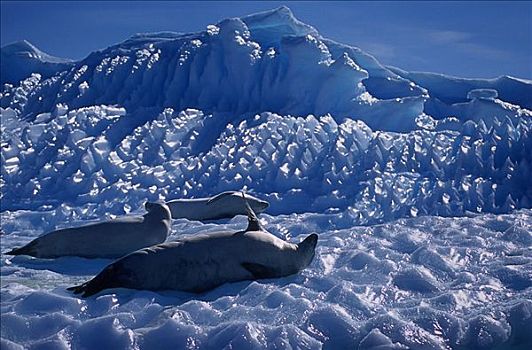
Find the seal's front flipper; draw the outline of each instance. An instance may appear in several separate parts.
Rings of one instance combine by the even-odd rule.
[[[258,218],[246,199],[245,196],[244,192],[242,192],[242,195],[245,205],[248,218],[248,226],[246,230],[244,231],[261,231],[262,229]]]
[[[276,269],[261,264],[255,263],[242,262],[241,265],[252,274],[254,278],[259,279],[269,278],[276,277],[278,274]]]

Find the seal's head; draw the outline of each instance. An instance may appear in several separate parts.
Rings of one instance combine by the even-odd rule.
[[[301,260],[300,259],[301,264],[300,269],[307,267],[311,263],[315,253],[315,249],[317,244],[318,238],[317,234],[313,233],[306,237],[303,241],[298,244],[297,251],[299,255]]]
[[[252,209],[255,213],[260,213],[267,209],[269,207],[269,203],[268,202],[255,197],[245,193],[244,191],[239,192],[241,193],[235,192],[234,192],[232,197],[236,200],[241,201],[247,202],[247,203]]]
[[[148,213],[144,215],[146,216],[144,217],[149,217],[150,219],[157,220],[171,220],[171,214],[170,210],[166,204],[159,202],[151,202],[147,201],[145,204],[145,208]]]

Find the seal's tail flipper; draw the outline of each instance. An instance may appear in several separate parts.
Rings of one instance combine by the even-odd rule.
[[[103,284],[96,280],[98,276],[93,279],[80,285],[67,288],[67,290],[71,291],[75,294],[80,294],[84,298],[94,295],[105,289],[110,288],[110,287],[103,286]]]
[[[245,195],[244,191],[242,191],[242,195],[246,208],[248,219],[248,226],[246,230],[247,231],[258,231],[262,230],[260,223],[258,218],[245,197]]]
[[[68,291],[72,291],[75,294],[79,294],[85,291],[86,285],[89,283],[87,282],[85,283],[83,283],[83,284],[67,288]]]
[[[9,251],[4,254],[8,255],[24,255],[24,247],[20,247],[22,248],[16,248]]]
[[[75,294],[80,294],[84,298],[89,297],[100,292],[105,289],[119,287],[118,280],[113,272],[113,265],[109,265],[96,276],[92,279],[80,285],[67,288],[67,290],[71,291]]]
[[[37,253],[35,249],[37,245],[33,243],[35,242],[30,242],[30,243],[22,247],[13,249],[11,251],[4,253],[7,255],[23,255],[36,256]]]

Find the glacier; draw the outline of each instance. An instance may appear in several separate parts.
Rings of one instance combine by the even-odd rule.
[[[1,219],[2,348],[225,348],[265,348],[456,349],[527,348],[532,345],[532,264],[531,246],[532,203],[532,81],[512,77],[465,79],[431,73],[409,72],[383,65],[365,51],[324,38],[312,27],[297,20],[287,7],[222,21],[196,33],[159,32],[139,34],[74,62],[48,56],[26,41],[2,48],[0,215]],[[68,257],[52,260],[5,256],[5,252],[51,230],[142,211],[144,201],[209,196],[222,191],[243,189],[271,203],[261,218],[266,229],[279,237],[295,242],[311,232],[320,234],[315,261],[299,275],[280,279],[230,284],[200,295],[123,290],[82,301],[64,290],[92,276],[111,261]],[[220,229],[241,230],[247,220],[240,216],[230,220],[205,223],[174,219],[170,241],[185,235]]]

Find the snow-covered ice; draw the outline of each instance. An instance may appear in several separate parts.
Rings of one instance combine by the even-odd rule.
[[[364,348],[395,343],[398,348],[494,348],[502,344],[507,348],[531,343],[532,311],[530,269],[532,258],[530,253],[532,216],[529,209],[508,214],[479,214],[453,218],[430,216],[402,219],[384,224],[334,229],[337,214],[298,214],[261,217],[266,228],[280,237],[298,240],[308,232],[318,232],[320,237],[315,258],[311,266],[297,275],[279,279],[236,283],[199,295],[176,292],[159,293],[118,289],[97,297],[81,300],[64,289],[89,278],[111,261],[70,258],[43,260],[26,257],[2,258],[2,348],[12,342],[31,347],[124,348],[139,346],[143,348],[259,348],[271,346],[282,348]],[[172,241],[179,236],[218,228],[213,224],[202,224],[181,219],[174,221]],[[37,236],[37,231],[23,232],[3,236],[3,245],[9,247]],[[8,221],[45,221],[46,214],[13,213]],[[246,217],[240,216],[220,226],[236,230],[246,226]]]
[[[2,76],[8,67],[19,80],[5,83],[0,96],[2,253],[1,258],[1,347],[6,348],[262,348],[458,349],[525,348],[532,346],[532,180],[532,82],[511,77],[490,80],[457,78],[428,73],[412,73],[384,66],[364,51],[325,39],[313,28],[299,21],[284,7],[273,11],[221,21],[198,33],[180,34],[169,32],[141,34],[72,63],[49,57],[27,42],[2,48]],[[271,203],[261,218],[267,231],[295,243],[313,231],[320,236],[314,262],[300,274],[280,279],[229,284],[199,295],[168,291],[158,293],[121,289],[82,301],[64,290],[97,274],[111,260],[68,257],[52,260],[5,256],[5,252],[51,230],[141,211],[145,200],[201,197],[242,188]],[[193,233],[223,229],[240,230],[246,226],[246,217],[238,216],[231,220],[204,223],[175,219],[170,240]],[[32,71],[17,70],[12,52],[30,52]]]

